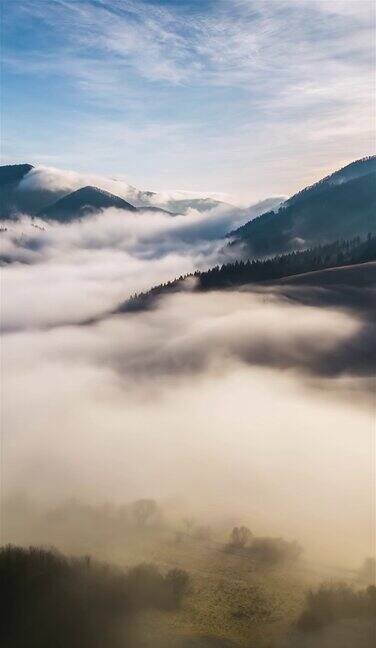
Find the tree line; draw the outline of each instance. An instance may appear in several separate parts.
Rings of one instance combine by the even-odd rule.
[[[254,282],[275,280],[285,277],[329,268],[366,262],[376,259],[376,235],[369,234],[366,240],[362,240],[359,236],[349,240],[339,240],[331,244],[321,245],[302,251],[294,251],[287,254],[276,255],[270,258],[252,259],[244,261],[238,261],[217,266],[205,272],[194,274],[198,278],[200,289],[207,289],[220,288],[243,285]]]
[[[5,648],[101,648],[105,647],[120,648],[129,645],[129,634],[133,617],[137,612],[147,609],[171,610],[178,608],[189,586],[188,572],[175,568],[162,575],[153,564],[142,564],[125,571],[95,560],[88,556],[81,558],[70,558],[56,551],[35,547],[26,548],[11,546],[0,548],[0,645]]]
[[[175,280],[159,285],[144,293],[135,294],[129,299],[118,307],[117,312],[135,312],[152,307],[156,298],[161,295],[172,292],[178,292],[183,289],[184,280],[195,278],[194,290],[199,291],[229,288],[264,281],[271,281],[294,275],[331,268],[368,262],[376,260],[376,235],[370,232],[365,239],[359,236],[345,240],[337,240],[332,243],[316,246],[305,250],[276,255],[268,258],[254,258],[246,260],[240,260],[216,266],[206,271],[181,276]]]

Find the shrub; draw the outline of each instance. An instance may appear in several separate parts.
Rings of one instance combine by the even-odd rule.
[[[132,506],[133,514],[135,518],[136,522],[140,526],[144,526],[153,519],[157,518],[159,514],[158,504],[152,499],[141,499],[134,502]]]
[[[187,572],[180,569],[176,568],[169,571],[165,577],[165,581],[170,598],[170,602],[173,607],[179,606],[182,600],[183,596],[187,593],[189,586],[189,576]]]
[[[315,591],[310,591],[307,595],[305,608],[298,620],[297,625],[299,629],[306,632],[317,630],[331,623],[344,619],[349,619],[365,617],[376,617],[376,587],[370,586],[365,590],[356,591],[351,587],[345,584],[339,583],[324,583]]]
[[[188,582],[188,575],[175,569],[164,578],[154,565],[142,565],[125,572],[88,558],[68,558],[53,550],[48,551],[33,547],[26,549],[9,546],[0,550],[0,645],[9,648],[125,648],[130,616],[136,611],[150,607],[164,609],[175,607],[180,603]]]
[[[293,563],[298,559],[302,551],[301,546],[296,542],[290,542],[280,538],[261,538],[255,538],[247,551],[251,557],[261,565],[268,566],[280,566]]]
[[[244,526],[240,527],[234,527],[230,535],[230,540],[226,548],[228,552],[235,549],[242,549],[250,542],[253,537],[253,535],[249,529]]]

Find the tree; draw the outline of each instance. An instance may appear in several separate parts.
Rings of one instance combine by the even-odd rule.
[[[166,584],[169,589],[171,593],[173,606],[175,606],[180,604],[183,597],[187,592],[189,585],[189,576],[187,572],[180,569],[176,568],[171,570],[166,574],[165,579]]]
[[[158,507],[154,499],[141,499],[136,501],[135,501],[132,507],[133,514],[136,520],[136,523],[140,526],[145,526],[149,520],[153,517],[155,517],[158,511]]]
[[[249,543],[253,536],[252,532],[250,531],[248,527],[243,526],[239,527],[234,527],[231,533],[230,538],[230,545],[235,548],[243,548]]]
[[[34,547],[28,548],[7,546],[0,549],[0,645],[5,648],[50,648],[54,647],[75,648],[123,648],[130,645],[133,616],[146,609],[169,610],[177,608],[188,588],[189,578],[187,573],[177,569],[170,571],[165,577],[155,565],[138,565],[126,571],[96,561],[88,556],[69,558],[55,551]]]
[[[297,561],[302,551],[301,546],[295,541],[290,542],[281,538],[259,537],[254,539],[253,543],[249,550],[250,557],[255,560],[258,564],[266,566],[277,566],[287,564],[292,564]]]

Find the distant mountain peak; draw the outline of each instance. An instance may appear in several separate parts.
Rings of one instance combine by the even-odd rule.
[[[90,185],[87,185],[72,192],[59,201],[68,200],[72,200],[78,198],[81,200],[90,199],[90,200],[97,199],[101,199],[104,201],[109,200],[114,203],[125,204],[131,209],[135,209],[135,207],[123,199],[116,195],[98,187]]]
[[[137,211],[135,207],[123,199],[109,192],[94,186],[87,185],[72,192],[42,210],[39,215],[45,218],[56,220],[70,221],[78,216],[82,216],[89,213],[93,213],[100,210],[112,207],[129,211]]]

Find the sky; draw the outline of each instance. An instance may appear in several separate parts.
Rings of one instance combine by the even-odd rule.
[[[2,163],[27,162],[120,178],[143,189],[193,191],[219,194],[235,203],[250,203],[268,196],[290,194],[355,159],[374,153],[374,5],[370,0],[44,0],[2,0],[3,67],[2,72]]]

